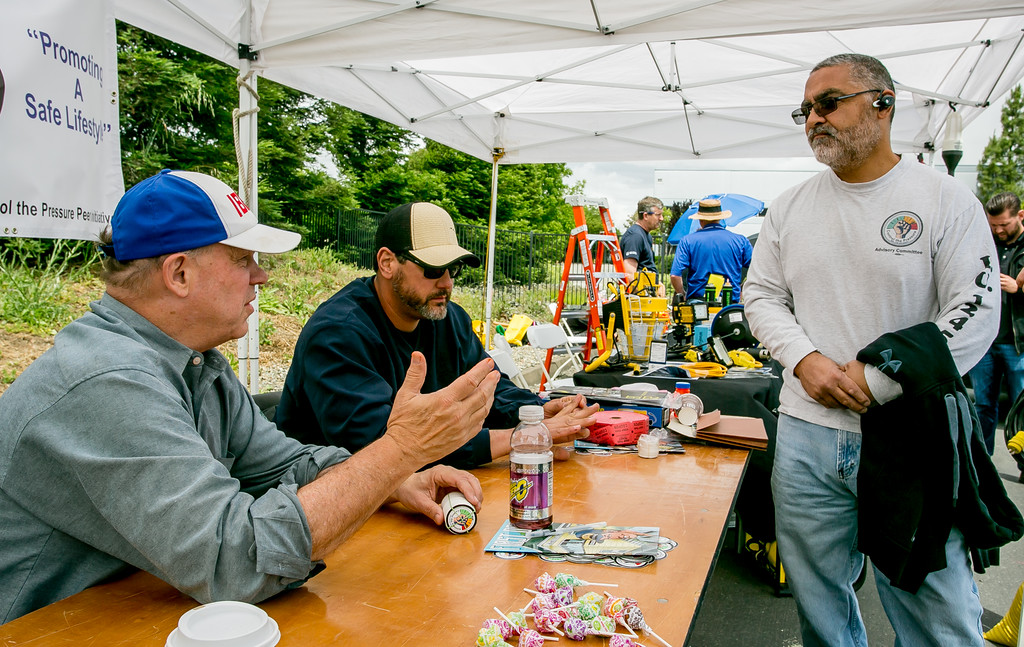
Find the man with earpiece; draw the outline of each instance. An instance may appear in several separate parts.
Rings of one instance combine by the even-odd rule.
[[[840,53],[815,65],[806,82],[802,104],[791,116],[803,127],[814,156],[829,168],[778,197],[770,206],[755,249],[744,289],[745,310],[753,333],[785,367],[772,478],[779,552],[798,607],[803,646],[866,646],[868,642],[853,586],[869,555],[882,604],[901,645],[950,645],[982,647],[980,602],[967,553],[981,530],[999,532],[998,522],[977,517],[977,523],[965,524],[958,513],[970,504],[971,469],[985,482],[998,476],[990,464],[968,468],[964,443],[974,443],[969,402],[963,397],[960,377],[984,355],[998,328],[998,262],[980,203],[965,186],[950,177],[893,151],[890,136],[896,101],[894,84],[884,65],[870,56]],[[987,509],[1007,512],[1010,525],[1023,523],[1013,506]]]

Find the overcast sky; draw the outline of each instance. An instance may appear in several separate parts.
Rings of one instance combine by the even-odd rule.
[[[683,161],[663,161],[652,162],[586,163],[568,163],[569,168],[574,172],[571,181],[586,180],[586,195],[597,197],[603,197],[609,200],[612,217],[617,227],[622,231],[628,226],[639,199],[647,195],[656,195],[655,182],[655,171],[665,169],[684,169],[703,164],[713,164],[717,168],[727,168],[731,160]],[[1001,130],[1000,121],[1001,111],[1005,96],[1001,98],[966,127],[962,138],[964,153],[960,166],[977,164],[989,139]],[[776,169],[787,165],[799,168],[822,167],[811,158],[738,160],[732,162],[736,169],[756,167]],[[703,195],[687,197],[698,198],[723,190],[709,186]],[[935,155],[936,164],[943,168],[940,155]]]

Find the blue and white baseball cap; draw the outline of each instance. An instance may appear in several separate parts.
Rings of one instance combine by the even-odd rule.
[[[141,181],[124,194],[114,211],[111,222],[113,244],[103,249],[104,253],[122,261],[154,257],[198,248],[217,243],[261,253],[280,253],[295,248],[302,237],[298,234],[258,223],[256,216],[228,185],[213,177],[202,173],[165,169],[156,175]]]

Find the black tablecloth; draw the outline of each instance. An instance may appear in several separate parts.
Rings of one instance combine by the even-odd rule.
[[[638,376],[628,374],[622,369],[574,373],[573,378],[575,385],[609,388],[631,383],[644,382],[654,384],[661,389],[672,391],[677,381],[689,381],[692,392],[702,399],[707,411],[718,409],[722,414],[761,418],[768,436],[768,447],[766,451],[754,451],[737,500],[737,510],[742,518],[745,531],[763,541],[775,540],[773,503],[771,495],[770,480],[775,448],[779,395],[782,385],[781,366],[772,362],[773,377],[762,376],[735,378],[704,378],[696,379],[676,376],[670,367],[648,375]]]

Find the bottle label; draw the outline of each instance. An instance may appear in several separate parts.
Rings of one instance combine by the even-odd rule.
[[[525,464],[514,462],[510,463],[510,518],[526,521],[537,521],[551,517],[551,504],[553,492],[552,463],[548,461],[540,463]]]

